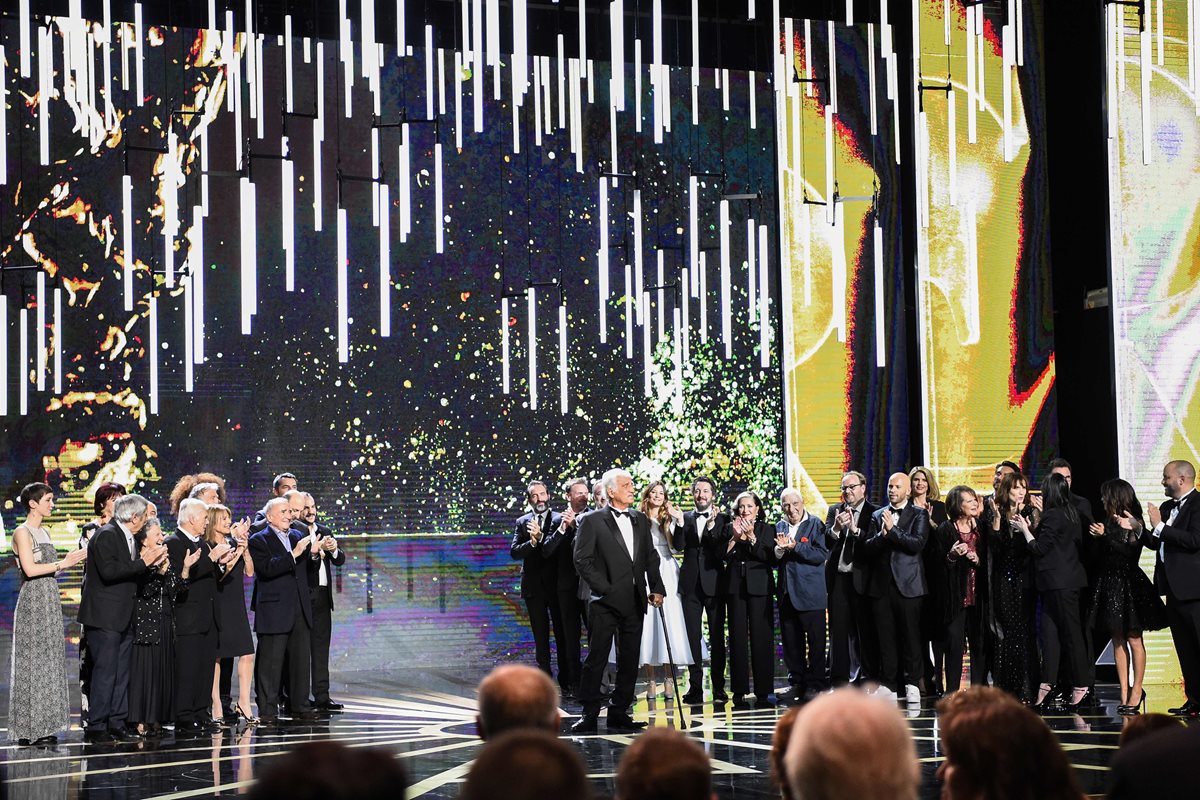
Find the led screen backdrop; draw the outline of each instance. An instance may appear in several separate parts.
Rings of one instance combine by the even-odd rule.
[[[418,538],[349,549],[337,614],[371,625],[359,612],[394,616],[371,629],[396,647],[345,651],[337,667],[369,666],[395,651],[442,663],[524,647],[516,574],[506,543],[528,479],[560,481],[622,464],[643,482],[663,476],[677,492],[696,473],[710,474],[732,494],[748,484],[771,496],[782,484],[776,339],[774,124],[770,84],[764,75],[653,66],[650,58],[613,79],[607,64],[543,57],[489,62],[490,53],[416,49],[402,60],[390,44],[376,60],[360,47],[215,30],[178,30],[57,20],[33,27],[27,72],[15,20],[3,23],[7,174],[3,176],[3,259],[4,271],[2,479],[8,530],[18,517],[10,501],[28,480],[50,480],[61,502],[50,529],[64,545],[89,515],[95,485],[114,478],[163,502],[178,475],[206,469],[226,477],[235,513],[250,514],[265,502],[273,473],[295,471],[336,532]],[[455,627],[479,647],[435,633]]]
[[[1109,6],[1106,27],[1111,272],[1110,301],[1114,329],[1115,379],[1118,421],[1118,456],[1121,476],[1133,484],[1142,502],[1162,502],[1162,465],[1176,458],[1200,464],[1200,396],[1196,366],[1200,352],[1200,281],[1200,249],[1197,210],[1200,201],[1200,95],[1197,71],[1197,35],[1187,2],[1168,0],[1160,4],[1147,4],[1148,16],[1143,31],[1136,12]],[[1182,679],[1168,632],[1147,634],[1147,681],[1179,683]],[[1142,567],[1152,575],[1155,554],[1143,551]]]

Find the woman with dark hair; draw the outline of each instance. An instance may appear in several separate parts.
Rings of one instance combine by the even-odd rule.
[[[99,485],[96,489],[94,500],[95,519],[82,527],[79,542],[79,548],[86,548],[93,534],[103,525],[111,521],[115,502],[118,498],[126,494],[126,488],[120,483],[106,482]],[[80,626],[78,651],[79,655],[79,682],[81,694],[81,727],[87,728],[92,664],[92,657],[87,646],[85,626]]]
[[[970,650],[970,684],[977,685],[986,682],[987,664],[984,648],[985,621],[984,608],[987,594],[986,541],[977,524],[981,509],[977,493],[969,486],[959,485],[952,488],[947,495],[948,519],[939,526],[933,537],[940,560],[940,569],[945,576],[946,593],[942,604],[936,609],[946,632],[945,669],[945,689],[948,694],[960,689],[963,657],[968,645]]]
[[[22,488],[18,504],[27,514],[25,522],[13,531],[12,544],[21,574],[21,584],[14,611],[8,725],[8,735],[22,746],[44,746],[57,744],[56,734],[70,725],[63,620],[57,574],[78,564],[86,557],[86,549],[77,549],[59,560],[49,533],[42,525],[54,508],[53,490],[46,483],[32,483]]]
[[[692,661],[690,647],[684,623],[682,604],[678,592],[679,564],[670,545],[675,527],[683,525],[683,515],[668,499],[663,481],[654,481],[643,490],[639,510],[650,519],[652,540],[659,557],[659,567],[665,592],[661,619],[658,608],[651,606],[647,608],[640,649],[640,663],[645,669],[648,681],[647,699],[657,696],[656,678],[659,667],[664,671],[664,698],[669,701],[673,699],[673,676],[667,673],[669,660],[666,645],[669,640],[676,664],[690,665]],[[667,630],[662,629],[665,618]]]
[[[994,684],[1024,702],[1032,701],[1031,690],[1035,672],[1034,615],[1036,604],[1031,555],[1018,526],[1018,520],[1028,528],[1036,526],[1040,514],[1027,502],[1028,482],[1021,472],[1004,474],[993,497],[987,499],[981,527],[985,530],[989,573],[985,612],[992,643]]]
[[[925,573],[927,593],[921,605],[920,624],[920,642],[926,693],[940,697],[944,689],[942,676],[947,646],[947,631],[942,612],[948,600],[948,587],[946,583],[945,553],[940,551],[937,544],[936,531],[947,519],[947,505],[942,500],[936,479],[929,468],[917,465],[908,472],[911,488],[910,500],[915,507],[925,509],[930,518],[930,532],[922,552],[922,565]]]
[[[1035,559],[1036,586],[1041,594],[1044,612],[1053,620],[1058,630],[1063,654],[1073,692],[1065,707],[1072,711],[1088,696],[1087,657],[1080,612],[1079,592],[1087,586],[1087,576],[1080,560],[1080,516],[1073,503],[1067,481],[1061,474],[1053,473],[1043,482],[1043,513],[1035,532],[1023,517],[1015,517],[1014,522]],[[1035,705],[1040,707],[1053,690],[1056,676],[1046,673],[1042,677]]]
[[[761,501],[755,493],[747,491],[738,495],[733,504],[733,520],[730,537],[723,554],[726,565],[726,591],[728,606],[728,618],[730,675],[735,707],[746,707],[752,670],[756,707],[770,707],[774,676],[773,596],[773,570],[771,566],[774,544],[774,530],[767,524]]]
[[[991,687],[978,686],[948,696],[937,704],[941,749],[946,758],[935,773],[942,786],[942,797],[951,800],[1082,800],[1083,796],[1071,765],[1057,740],[1044,721],[1004,692]]]
[[[1122,703],[1118,705],[1118,713],[1137,714],[1145,698],[1143,685],[1146,663],[1146,652],[1142,637],[1143,631],[1166,628],[1166,612],[1164,604],[1138,563],[1144,526],[1141,506],[1133,487],[1122,479],[1106,481],[1101,487],[1101,500],[1105,515],[1103,523],[1093,523],[1088,529],[1099,545],[1099,572],[1088,615],[1088,624],[1094,629],[1108,632],[1113,642],[1116,669],[1122,694]]]

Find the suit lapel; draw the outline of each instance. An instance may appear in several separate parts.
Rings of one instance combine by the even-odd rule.
[[[632,561],[630,554],[626,549],[623,541],[623,537],[613,512],[606,508],[604,513],[606,524],[614,538],[614,542],[619,552]],[[634,551],[636,554],[636,527],[634,527]],[[632,528],[633,526],[633,518],[631,513],[630,520]]]

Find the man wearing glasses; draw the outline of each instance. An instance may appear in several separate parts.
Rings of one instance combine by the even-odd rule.
[[[877,643],[875,639],[869,600],[866,596],[869,563],[865,559],[855,560],[855,553],[876,507],[866,499],[867,489],[865,475],[856,471],[845,472],[841,482],[841,502],[830,506],[826,521],[826,531],[831,550],[826,566],[830,648],[830,682],[835,687],[850,683],[853,667],[858,666],[856,680],[877,677]]]

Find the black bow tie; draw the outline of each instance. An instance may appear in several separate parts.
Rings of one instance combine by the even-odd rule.
[[[892,513],[897,515],[901,513],[903,509],[901,509],[893,507],[889,507],[889,509]]]
[[[618,510],[614,508],[609,508],[615,516],[629,518],[631,515],[629,510],[624,511]]]
[[[712,513],[709,511],[699,511],[695,513],[697,517],[707,517]]]

